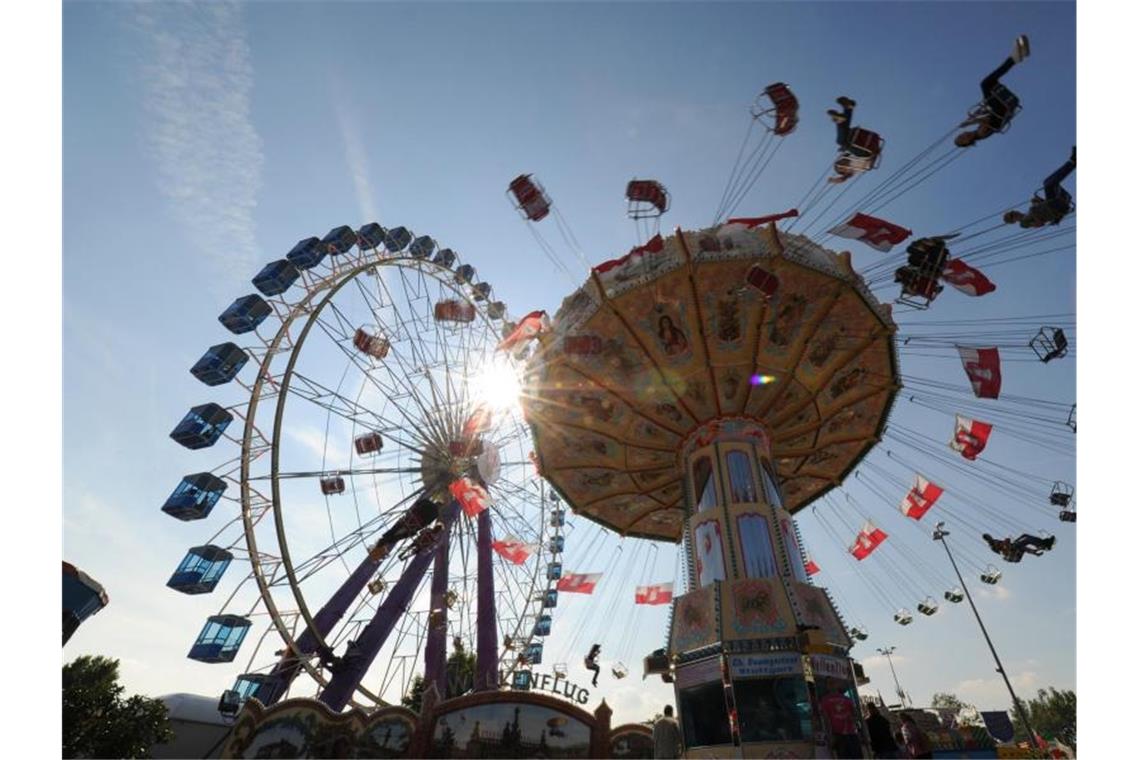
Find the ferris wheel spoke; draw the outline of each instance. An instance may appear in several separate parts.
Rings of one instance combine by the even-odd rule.
[[[392,393],[391,389],[384,387],[357,354],[347,348],[345,342],[351,342],[349,337],[342,335],[339,339],[330,329],[325,321],[318,317],[317,321],[337,346],[361,371],[364,376],[377,390],[386,395]],[[431,443],[423,434],[418,423],[402,405],[393,404],[404,419],[404,424],[400,428],[421,442],[419,447],[408,447],[422,454],[431,448]],[[330,303],[330,307],[337,312],[335,304]],[[414,393],[409,392],[409,397],[416,398]]]

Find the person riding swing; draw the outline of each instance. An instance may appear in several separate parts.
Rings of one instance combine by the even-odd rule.
[[[1028,534],[1023,534],[1016,539],[1007,538],[999,540],[995,539],[988,533],[982,535],[992,551],[998,554],[1007,561],[1013,563],[1020,562],[1024,554],[1028,552],[1036,556],[1041,556],[1044,552],[1052,549],[1056,539],[1053,535],[1045,538]]]
[[[592,682],[592,686],[597,687],[597,680],[600,673],[600,667],[597,661],[600,654],[600,644],[594,643],[584,661],[586,669],[594,672]]]
[[[978,141],[1005,130],[1020,107],[1020,101],[1014,93],[1000,83],[1000,79],[1017,63],[1024,61],[1030,54],[1029,41],[1027,35],[1021,35],[1016,38],[1013,53],[1001,65],[982,80],[980,84],[983,95],[983,102],[970,113],[968,118],[959,127],[975,126],[975,129],[958,134],[953,142],[959,147],[969,147]]]
[[[1043,189],[1046,197],[1042,198],[1035,193],[1031,200],[1029,209],[1025,212],[1010,210],[1004,214],[1003,221],[1008,224],[1017,224],[1024,229],[1041,227],[1047,224],[1058,225],[1073,209],[1072,197],[1060,184],[1076,167],[1076,150],[1074,145],[1070,158],[1043,181]]]

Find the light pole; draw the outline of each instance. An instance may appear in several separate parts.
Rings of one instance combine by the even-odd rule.
[[[888,661],[896,687],[896,692],[900,700],[900,704],[906,706],[906,696],[901,687],[898,680],[896,671],[893,667],[893,662],[890,655],[895,651],[896,646],[891,646],[886,648],[876,648],[878,652],[886,657]]]
[[[1030,743],[1033,744],[1034,732],[1024,708],[1016,696],[998,655],[973,601],[967,585],[963,579],[945,539],[950,532],[944,528],[945,522],[938,522],[933,535],[933,539],[942,543],[968,600],[997,666],[996,670],[1001,675],[1010,694],[1015,708],[1029,735]]]

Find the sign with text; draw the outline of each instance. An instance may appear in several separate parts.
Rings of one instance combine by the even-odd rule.
[[[763,655],[737,655],[729,658],[730,672],[733,678],[774,677],[802,673],[801,656],[797,653],[782,653]]]
[[[844,658],[821,655],[816,654],[811,656],[811,666],[813,671],[817,677],[825,677],[836,678],[846,680],[851,680],[851,672],[848,660]]]

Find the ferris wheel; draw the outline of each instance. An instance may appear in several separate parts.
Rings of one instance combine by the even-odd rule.
[[[346,226],[300,241],[284,259],[270,263],[252,280],[259,293],[238,298],[218,319],[239,341],[212,346],[190,371],[207,386],[239,386],[244,393],[232,403],[208,403],[192,408],[170,436],[191,450],[229,441],[238,447],[230,459],[212,470],[185,476],[162,509],[180,520],[204,519],[226,502],[236,509],[205,545],[191,548],[166,585],[190,595],[213,592],[233,559],[248,561],[249,572],[204,626],[188,656],[205,663],[247,662],[222,705],[234,710],[249,696],[271,705],[286,694],[316,695],[332,708],[398,703],[425,680],[449,692],[497,687],[514,669],[541,658],[541,635],[548,630],[564,514],[547,496],[532,461],[530,432],[517,401],[522,357],[496,349],[515,326],[473,267],[429,237],[372,223],[355,231]],[[447,683],[447,650],[477,654],[476,683]],[[245,638],[257,643],[239,653]]]

